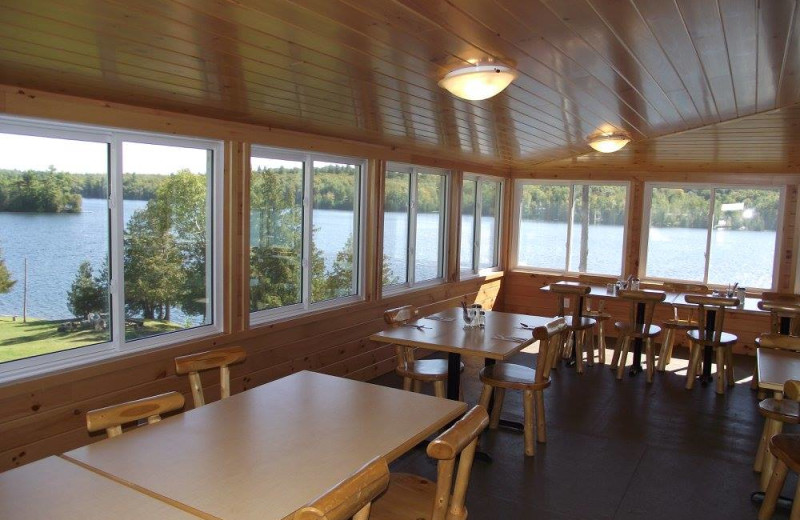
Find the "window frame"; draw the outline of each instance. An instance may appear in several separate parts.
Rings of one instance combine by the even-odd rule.
[[[475,209],[475,217],[473,227],[472,267],[468,269],[462,268],[460,259],[461,241],[463,234],[461,227],[461,221],[462,213],[459,214],[459,271],[461,280],[476,277],[502,270],[502,258],[500,252],[504,227],[503,213],[505,208],[504,200],[507,187],[506,178],[470,172],[463,172],[461,190],[459,195],[460,201],[460,208],[463,212],[463,193],[464,181],[476,182]],[[498,184],[498,201],[495,231],[495,244],[493,265],[488,267],[480,268],[480,245],[482,229],[481,223],[482,213],[482,192],[481,187],[483,183]]]
[[[408,173],[410,177],[409,188],[409,200],[406,257],[406,281],[397,284],[383,285],[382,280],[382,273],[384,249],[381,250],[379,272],[379,279],[382,297],[392,296],[414,290],[443,284],[447,280],[448,272],[448,254],[447,247],[450,230],[450,219],[452,180],[452,171],[448,169],[431,167],[398,162],[388,161],[382,173],[385,179],[389,172]],[[440,277],[421,281],[416,281],[416,245],[418,202],[418,174],[439,175],[443,180],[443,188],[441,196],[444,202],[440,220],[439,253],[438,261],[442,268]],[[386,210],[384,206],[381,218],[381,235],[385,230],[385,216]],[[386,182],[381,195],[385,201]]]
[[[628,243],[630,209],[632,193],[630,181],[611,180],[607,181],[585,180],[534,179],[517,179],[514,184],[512,221],[511,230],[511,245],[509,249],[509,262],[511,269],[517,271],[555,275],[584,275],[606,277],[621,277],[625,270],[625,260]],[[570,257],[574,206],[574,186],[585,184],[592,186],[622,186],[626,187],[625,205],[623,216],[623,230],[620,273],[616,274],[572,271],[568,269]],[[524,185],[553,185],[568,186],[570,191],[569,221],[566,237],[565,269],[558,269],[523,265],[519,264],[519,244],[521,228],[521,202]]]
[[[223,332],[224,300],[222,276],[223,207],[224,193],[223,171],[224,143],[219,140],[145,132],[120,128],[0,115],[0,133],[101,143],[108,146],[108,197],[109,233],[108,237],[110,277],[108,289],[111,321],[110,341],[63,350],[0,363],[0,384],[143,352],[163,348],[193,340],[214,336]],[[211,150],[211,179],[208,184],[211,193],[206,202],[207,224],[210,228],[210,240],[207,267],[207,274],[211,277],[206,286],[211,292],[211,324],[129,340],[125,338],[125,305],[123,255],[124,217],[122,175],[122,142],[130,142]]]
[[[701,182],[696,183],[662,182],[644,182],[643,194],[642,227],[640,241],[639,270],[637,274],[641,279],[663,282],[698,283],[716,288],[723,287],[723,284],[707,284],[710,263],[711,235],[714,213],[715,194],[717,189],[748,189],[775,190],[779,191],[778,218],[775,241],[775,248],[773,252],[772,279],[770,288],[752,288],[756,291],[774,290],[777,286],[780,255],[779,252],[783,239],[786,197],[786,187],[782,185],[758,185],[743,183],[723,183]],[[704,280],[688,280],[650,276],[646,274],[649,243],[650,220],[652,203],[652,192],[653,188],[692,189],[706,189],[710,190],[708,223],[706,229],[706,247],[704,255]]]
[[[249,310],[249,282],[247,294],[249,321],[251,327],[322,311],[343,305],[365,300],[366,244],[365,234],[366,226],[366,214],[367,186],[370,180],[370,175],[367,159],[362,158],[275,147],[257,144],[252,144],[250,150],[249,161],[254,157],[302,162],[303,166],[303,180],[302,227],[303,231],[302,284],[301,302],[271,309]],[[311,257],[313,233],[313,166],[315,162],[323,162],[347,164],[359,167],[359,186],[355,193],[353,221],[354,225],[353,240],[357,242],[354,246],[356,254],[353,260],[355,267],[354,282],[356,289],[352,295],[311,303],[311,271],[308,267],[308,262]],[[248,257],[251,249],[249,229],[246,234],[246,249]],[[248,191],[248,215],[252,208]],[[248,278],[250,264],[248,259]]]

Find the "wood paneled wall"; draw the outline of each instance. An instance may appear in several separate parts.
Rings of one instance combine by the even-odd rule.
[[[379,170],[384,159],[504,175],[505,171],[471,163],[458,163],[390,148],[247,125],[106,103],[92,100],[0,87],[0,113],[160,132],[225,139],[224,270],[224,333],[213,337],[128,356],[0,387],[0,471],[84,445],[102,437],[86,434],[85,413],[90,409],[173,390],[183,392],[191,404],[188,378],[175,375],[173,359],[179,355],[229,345],[242,345],[248,352],[247,362],[231,367],[233,394],[300,370],[308,369],[364,381],[391,370],[395,364],[393,347],[367,340],[369,335],[384,328],[383,310],[397,305],[414,304],[427,314],[456,304],[462,299],[478,302],[491,309],[499,294],[503,273],[463,280],[458,280],[458,258],[451,258],[447,267],[449,283],[380,299],[380,243],[382,188],[379,176],[373,173],[368,195],[366,247],[371,265],[366,274],[365,301],[296,318],[248,327],[248,305],[244,291],[248,268],[244,229],[248,229],[246,208],[248,192],[249,142],[369,158],[371,171]],[[202,375],[210,401],[219,397],[218,375],[210,373]],[[457,251],[459,218],[449,215],[453,226],[449,249]],[[451,194],[454,200],[461,193],[454,189]]]

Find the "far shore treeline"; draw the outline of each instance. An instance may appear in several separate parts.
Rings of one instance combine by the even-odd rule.
[[[80,213],[82,198],[106,198],[108,176],[101,174],[76,174],[56,171],[52,166],[48,171],[25,171],[0,169],[0,211],[21,212]],[[651,207],[651,226],[703,228],[708,225],[707,209],[709,193],[707,189],[658,188],[654,192]],[[717,189],[715,209],[719,215],[720,204],[742,202],[755,213],[746,220],[740,213],[726,215],[732,228],[754,230],[776,230],[778,218],[779,190],[749,189]],[[557,222],[565,222],[569,209],[569,187],[562,185],[525,185],[521,198],[521,214],[524,219]],[[339,174],[354,167],[346,165],[328,165],[315,168],[313,206],[318,209],[353,209],[353,177]],[[623,186],[593,186],[588,190],[589,221],[596,225],[623,225],[626,191]],[[123,199],[148,201],[153,199],[160,184],[166,179],[166,175],[127,173],[123,175]],[[385,207],[387,211],[408,212],[408,175],[390,173],[386,180]],[[421,212],[437,212],[440,207],[438,181],[432,176],[421,176],[418,185],[418,207]],[[281,185],[280,191],[302,197],[302,176],[300,170],[281,167],[272,169],[274,181]],[[577,185],[574,192],[576,220],[581,221],[582,207],[581,191]],[[496,201],[484,200],[493,193],[484,192],[483,207],[488,211]],[[465,199],[462,203],[463,213],[468,214],[474,201]],[[256,168],[253,175],[263,174],[267,170]],[[474,197],[474,192],[465,196]]]

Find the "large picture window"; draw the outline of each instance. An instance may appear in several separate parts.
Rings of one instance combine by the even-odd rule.
[[[109,355],[116,351],[155,346],[220,330],[215,252],[215,202],[221,143],[217,142],[52,123],[0,119],[0,335],[4,342],[0,363],[28,359],[29,363],[17,363],[2,372],[41,370],[48,365]],[[70,350],[44,359],[37,356]]]
[[[424,282],[442,281],[444,277],[445,256],[444,252],[447,206],[448,172],[441,170],[389,162],[386,173],[383,248],[384,246],[383,287],[411,287]]]
[[[462,186],[461,205],[460,266],[462,273],[470,273],[477,274],[480,270],[494,268],[499,266],[499,245],[503,182],[497,179],[469,174],[465,174]]]
[[[646,218],[648,225],[644,231],[644,275],[649,278],[693,281],[717,285],[739,283],[743,288],[770,289],[773,285],[777,238],[782,204],[782,193],[781,189],[707,186],[647,185],[646,190],[648,204]]]
[[[305,311],[344,299],[361,297],[361,249],[362,213],[361,209],[364,169],[364,161],[254,146],[251,155],[250,222],[250,309],[256,320]]]
[[[626,211],[628,196],[627,184],[558,183],[518,181],[516,187],[517,234],[516,251],[516,263],[517,267],[564,272],[572,272],[619,276],[622,271]]]

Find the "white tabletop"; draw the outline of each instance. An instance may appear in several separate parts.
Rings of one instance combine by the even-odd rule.
[[[370,339],[381,342],[397,344],[414,347],[421,347],[431,350],[448,352],[500,360],[506,359],[534,341],[531,328],[545,325],[556,318],[491,311],[486,311],[486,328],[465,328],[462,316],[463,312],[461,308],[451,308],[439,313],[418,319],[405,326],[394,327],[372,335]]]
[[[63,454],[121,481],[174,501],[189,511],[208,514],[223,520],[282,519],[335,485],[376,456],[394,459],[462,414],[466,408],[465,403],[304,371],[119,436]]]
[[[4,520],[40,520],[44,519],[123,520],[157,519],[162,520],[197,520],[198,517],[63,459],[52,456],[0,474],[0,517]]]
[[[800,353],[792,351],[764,348],[757,348],[757,355],[759,388],[781,392],[786,381],[792,379],[800,379]]]

